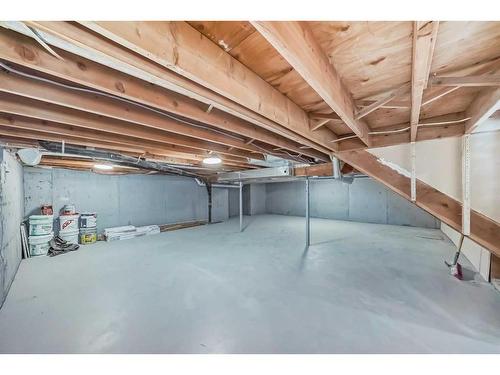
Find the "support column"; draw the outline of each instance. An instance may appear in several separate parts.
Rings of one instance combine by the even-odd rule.
[[[411,142],[411,194],[410,194],[412,202],[416,202],[416,147],[415,142]]]
[[[306,206],[306,248],[308,248],[310,244],[310,211],[309,186],[309,178],[305,178],[305,186]]]
[[[470,234],[470,134],[466,134],[463,136],[462,147],[462,202],[463,200],[462,209],[462,231],[464,235],[469,236]]]
[[[241,181],[240,180],[239,187],[239,210],[240,228],[240,232],[242,232],[243,228],[243,185]]]

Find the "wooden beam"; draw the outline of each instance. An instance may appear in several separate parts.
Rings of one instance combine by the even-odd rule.
[[[194,158],[198,160],[200,156],[204,156],[208,155],[208,151],[201,150],[177,145],[160,142],[150,141],[138,138],[96,130],[80,128],[68,125],[25,117],[8,115],[0,113],[0,125],[12,129],[42,132],[53,134],[55,137],[60,136],[65,136],[90,140],[110,142],[137,148],[148,147],[152,149],[167,151],[183,158]]]
[[[430,93],[428,92],[424,92],[424,93],[421,106],[422,107],[431,103],[455,91],[461,87],[443,87],[438,90],[438,91]]]
[[[35,139],[40,139],[58,142],[65,140],[86,146],[93,144],[99,144],[104,143],[106,147],[112,145],[126,151],[139,150],[165,156],[180,158],[193,161],[200,161],[205,157],[209,155],[209,152],[161,142],[149,141],[132,137],[111,134],[104,132],[90,130],[86,129],[84,130],[65,125],[36,120],[28,118],[12,117],[0,113],[0,126],[4,132],[8,131],[24,137],[31,136]],[[246,165],[248,159],[231,155],[226,155],[220,154],[221,158],[225,161],[235,163],[239,165]]]
[[[0,92],[11,93],[22,97],[35,99],[40,101],[78,110],[157,129],[165,130],[169,132],[230,146],[249,151],[259,151],[256,147],[245,144],[244,140],[236,138],[199,127],[190,126],[190,121],[176,120],[161,114],[107,97],[81,91],[73,90],[13,74],[0,71]]]
[[[500,57],[467,67],[458,69],[451,72],[447,72],[447,74],[462,75],[473,74],[471,75],[479,76],[487,74],[494,74],[500,67]],[[455,87],[449,86],[442,86],[437,89],[424,91],[422,102],[422,106],[426,105],[445,96],[454,91],[460,88],[459,86]],[[388,90],[357,100],[355,104],[359,107],[367,107],[389,95],[394,91],[392,90]],[[393,100],[387,104],[382,105],[380,108],[411,108],[411,102],[406,100]],[[432,76],[428,79],[432,81]]]
[[[430,86],[450,86],[467,87],[471,87],[500,86],[500,75],[474,75],[476,76],[458,77],[445,77],[437,76],[431,77],[430,82]]]
[[[411,95],[411,107],[410,122],[411,126],[410,141],[413,142],[417,139],[417,127],[419,120],[420,110],[422,101],[423,91],[427,86],[431,65],[434,48],[436,41],[439,22],[433,21],[414,21],[413,26],[412,68]]]
[[[464,133],[464,125],[468,118],[464,112],[459,112],[426,119],[421,122],[418,126],[419,130],[418,132],[417,141],[421,141],[442,138],[462,136]],[[372,147],[383,147],[400,144],[408,143],[410,124],[407,123],[400,124],[379,128],[371,132]],[[348,139],[339,141],[339,151],[359,150],[368,148],[363,143],[356,139]]]
[[[263,128],[286,137],[290,139],[309,146],[324,153],[330,153],[331,147],[325,147],[302,136],[260,114],[253,111],[193,81],[144,58],[133,52],[123,48],[111,41],[102,38],[94,32],[71,23],[43,21],[44,22],[28,22],[30,26],[36,30],[43,39],[53,46],[108,67],[128,75],[173,91],[214,107],[253,123]],[[191,50],[200,60],[206,57],[197,50],[196,45]],[[226,68],[232,64],[219,60],[218,64]],[[199,61],[198,68],[205,66],[205,61]],[[14,27],[15,31],[23,33],[23,31]],[[323,143],[319,134],[315,137]],[[157,42],[156,46],[163,45],[162,42]],[[208,41],[204,40],[200,42],[205,45]],[[194,42],[197,38],[191,38]],[[172,47],[171,51],[177,48]],[[217,51],[221,50],[217,46]]]
[[[312,120],[310,124],[310,127],[312,131],[315,131],[319,129],[331,121],[330,119],[319,119],[317,120]]]
[[[387,103],[382,105],[378,108],[400,109],[407,109],[411,107],[411,104],[409,100],[394,100],[394,99]],[[380,99],[374,100],[376,99],[360,99],[362,100],[357,100],[356,103],[357,107],[364,108],[370,106],[378,101]],[[390,95],[390,92],[389,94],[386,95]]]
[[[333,66],[305,22],[297,22],[287,21],[283,22],[265,21],[252,22],[252,24],[318,94],[330,107],[365,144],[369,145],[369,128],[364,121],[355,119],[356,108],[353,99]]]
[[[91,147],[123,153],[133,153],[139,155],[143,155],[150,153],[164,157],[178,157],[178,154],[170,151],[164,147],[160,148],[154,148],[155,146],[139,144],[136,146],[129,146],[130,142],[124,143],[114,140],[110,141],[106,138],[95,140],[79,136],[71,136],[35,130],[28,130],[17,127],[0,125],[0,136],[9,138],[12,137],[30,140],[41,140],[60,143],[64,141],[67,145],[71,145]],[[239,160],[233,160],[222,157],[224,165],[228,165],[243,168],[253,168],[255,167]],[[196,156],[192,155],[185,155],[185,158],[197,162],[201,161],[204,157],[200,155]]]
[[[479,93],[474,100],[470,105],[466,111],[467,116],[471,119],[465,123],[465,132],[468,134],[472,133],[480,124],[491,116],[496,110],[500,108],[500,88],[489,88],[479,92]]]
[[[62,167],[66,166],[71,167],[80,167],[90,169],[94,169],[95,160],[87,158],[79,158],[76,156],[69,155],[67,156],[43,155],[41,160],[40,165],[59,166]],[[115,170],[125,170],[138,171],[142,169],[139,167],[134,167],[126,165],[115,165]],[[169,163],[174,164],[178,164],[195,165],[190,161],[185,161],[171,158]]]
[[[121,21],[119,22],[79,22],[84,26],[114,42],[206,88],[215,92],[229,100],[249,109],[273,122],[302,136],[311,141],[331,150],[332,145],[328,144],[328,133],[324,134],[326,138],[309,130],[308,116],[299,106],[229,54],[223,51],[209,39],[185,22],[153,22],[143,21],[129,22]],[[224,110],[226,101],[223,105],[219,102],[207,103]],[[48,23],[36,22],[29,25],[37,27]]]
[[[410,179],[385,165],[379,162],[375,156],[366,151],[351,151],[338,153],[339,158],[361,172],[375,179],[406,199],[410,201]],[[461,219],[462,211],[461,203],[417,179],[416,186],[418,193],[414,204],[449,225],[462,234],[462,224]],[[471,210],[471,221],[470,238],[496,255],[500,256],[500,224],[476,211]],[[313,175],[318,175],[323,170],[325,176],[331,175],[332,166],[331,162],[316,166],[308,167],[314,170]],[[302,175],[311,175],[309,171],[301,171]]]
[[[305,167],[294,167],[294,176],[301,177],[324,176],[331,176],[333,173],[333,168],[332,163],[324,163]]]
[[[71,125],[83,128],[136,137],[146,140],[157,141],[162,141],[171,144],[218,152],[225,154],[263,159],[261,155],[242,150],[235,150],[229,151],[227,146],[185,136],[171,133],[159,129],[147,128],[123,121],[94,114],[63,107],[49,103],[45,103],[26,98],[20,101],[15,95],[1,93],[0,96],[0,111],[9,114],[24,116],[53,122]]]
[[[273,145],[277,145],[293,152],[300,152],[299,145],[284,137],[259,127],[252,123],[245,121],[216,109],[207,115],[204,104],[156,85],[145,85],[144,81],[56,48],[59,55],[64,58],[64,61],[55,59],[45,51],[37,46],[31,39],[7,30],[0,29],[0,58],[13,63],[59,78],[66,80],[74,84],[84,86],[149,106],[158,110],[165,111],[201,122],[222,130],[229,131]],[[311,148],[304,155],[326,161],[328,157],[323,153]]]
[[[319,113],[311,112],[308,114],[311,119],[321,119],[336,120],[340,120],[340,117],[335,113]]]

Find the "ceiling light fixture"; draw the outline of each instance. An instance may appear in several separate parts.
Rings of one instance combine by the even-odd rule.
[[[94,168],[102,170],[112,170],[113,168],[113,166],[112,165],[104,164],[96,164],[95,163]]]
[[[222,159],[218,156],[216,155],[212,155],[203,159],[203,163],[209,165],[217,165],[222,163]]]

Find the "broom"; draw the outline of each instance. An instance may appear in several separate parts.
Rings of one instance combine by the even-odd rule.
[[[445,261],[445,264],[448,266],[450,274],[460,280],[462,280],[463,279],[462,268],[461,264],[458,261],[461,251],[464,239],[464,235],[462,233],[460,240],[460,241],[457,252],[455,254],[454,258],[453,263],[449,264],[449,263]]]

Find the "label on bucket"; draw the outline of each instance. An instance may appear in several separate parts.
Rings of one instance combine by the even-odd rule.
[[[83,244],[91,244],[96,242],[97,240],[97,235],[96,231],[81,231],[80,234],[80,243]]]
[[[82,213],[80,217],[80,228],[94,228],[96,227],[97,215],[94,213]]]
[[[78,224],[77,226],[78,220],[78,215],[62,215],[59,217],[60,225],[60,230],[63,231],[71,231],[78,230]]]
[[[53,217],[49,215],[32,215],[29,219],[29,234],[37,236],[42,235],[46,235],[51,233],[53,229]]]

